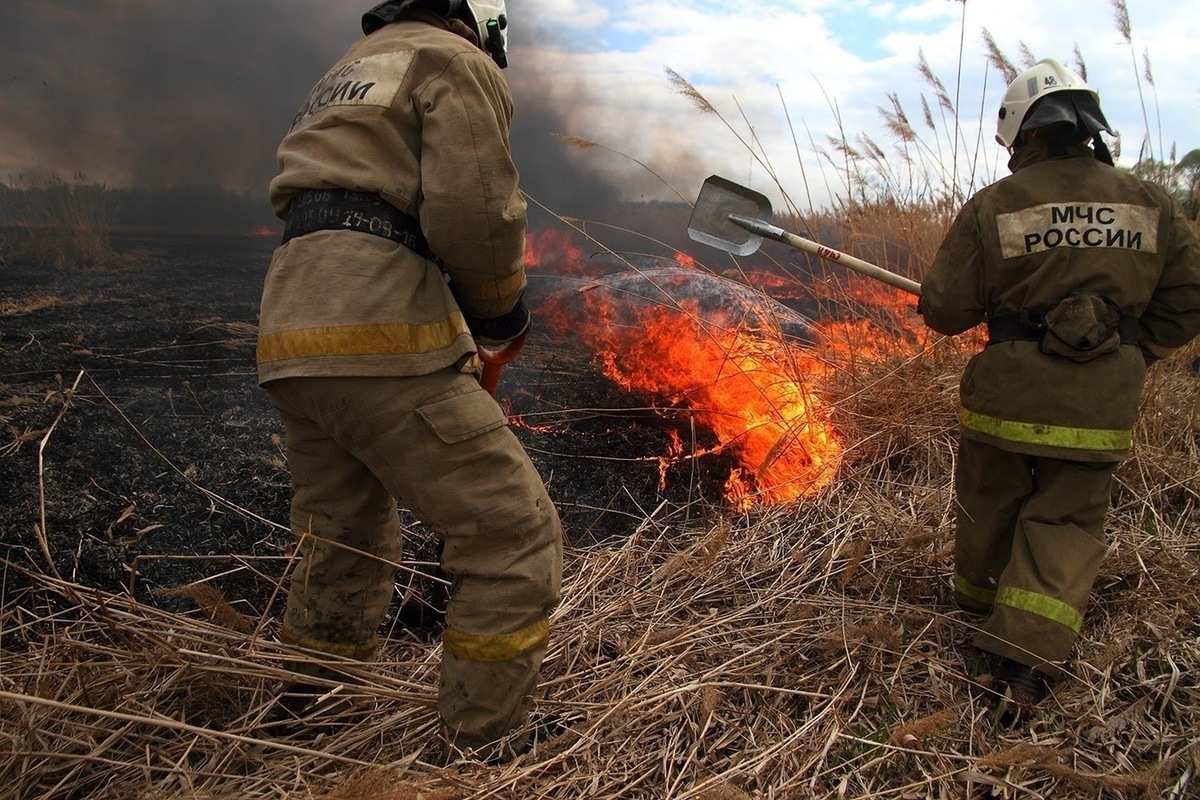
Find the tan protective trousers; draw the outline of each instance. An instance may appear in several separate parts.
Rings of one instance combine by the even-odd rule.
[[[281,638],[287,642],[326,653],[362,659],[373,658],[377,633],[393,594],[393,575],[402,555],[397,500],[444,541],[442,567],[452,580],[443,644],[438,709],[449,742],[462,749],[482,749],[507,736],[521,734],[548,640],[548,614],[559,600],[563,534],[558,515],[533,464],[509,427],[503,411],[473,376],[450,369],[419,377],[288,378],[264,385],[285,426],[287,458],[293,485],[291,528],[298,539],[300,558],[291,580]]]
[[[1007,451],[965,438],[961,440],[956,475],[957,508],[955,598],[961,607],[989,615],[973,643],[980,649],[1006,657],[1058,679],[1079,633],[1084,612],[1106,548],[1104,526],[1109,506],[1112,477],[1117,464],[1081,462],[1025,455]]]

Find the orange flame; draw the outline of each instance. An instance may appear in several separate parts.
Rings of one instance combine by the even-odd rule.
[[[555,329],[573,331],[573,338],[590,344],[601,371],[618,386],[687,410],[697,424],[715,434],[717,449],[731,454],[737,462],[725,484],[726,497],[742,510],[811,496],[832,483],[843,447],[828,422],[828,415],[816,388],[821,385],[824,368],[811,352],[784,338],[778,329],[756,320],[735,302],[704,311],[696,299],[666,299],[674,295],[666,286],[661,301],[631,301],[629,291],[608,291],[602,282],[575,294],[581,304],[562,301],[539,310]],[[581,264],[567,260],[579,252],[560,237],[541,234],[528,240],[527,257],[529,264],[554,266],[567,275],[586,271]],[[669,460],[689,457],[676,440],[660,462],[660,479],[664,479]]]
[[[606,329],[609,334],[598,354],[604,374],[629,390],[659,396],[690,409],[697,422],[713,432],[721,446],[735,455],[739,463],[726,482],[726,495],[743,510],[759,503],[770,505],[813,494],[830,483],[842,448],[825,420],[820,400],[808,383],[822,369],[808,354],[767,333],[728,319],[704,319],[687,303],[681,311],[664,306],[648,306],[635,311],[637,325]],[[589,294],[593,306],[607,299],[600,293]],[[605,319],[602,309],[595,318]]]
[[[625,274],[645,277],[653,292],[634,293],[623,279],[601,278],[572,294],[579,302],[557,299],[538,311],[554,331],[571,333],[572,339],[588,343],[602,372],[617,385],[688,412],[696,423],[714,434],[717,446],[688,453],[674,432],[667,453],[659,457],[661,486],[671,463],[717,451],[728,453],[737,460],[724,485],[725,495],[740,511],[810,497],[832,484],[844,451],[822,392],[836,371],[866,361],[878,363],[897,356],[910,357],[928,346],[930,336],[915,311],[915,297],[859,276],[806,280],[755,267],[718,277],[698,269],[694,259],[677,253],[679,285],[659,285],[638,270]],[[567,233],[543,231],[526,240],[529,265],[562,275],[596,275]],[[771,297],[797,299],[831,310],[833,317],[809,324],[806,335],[812,342],[806,345],[784,336],[770,307],[754,308],[754,297],[763,297],[769,289]],[[745,287],[716,303],[690,298],[678,288],[706,281],[717,287]]]
[[[585,265],[585,257],[582,249],[574,243],[571,231],[563,230],[547,230],[526,234],[525,261],[526,270],[539,271],[551,266],[559,273],[566,272],[572,274],[587,272]]]

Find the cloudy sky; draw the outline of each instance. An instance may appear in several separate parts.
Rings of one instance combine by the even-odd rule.
[[[506,72],[518,106],[513,142],[526,189],[533,198],[567,214],[610,199],[693,198],[705,176],[717,173],[771,192],[768,169],[800,200],[810,193],[819,207],[844,187],[844,179],[830,165],[834,139],[862,150],[867,136],[897,165],[897,143],[879,111],[899,103],[921,139],[909,152],[939,176],[986,182],[1006,171],[991,134],[1004,79],[988,62],[984,31],[1019,69],[1031,58],[1053,56],[1074,67],[1078,53],[1111,121],[1122,135],[1122,164],[1131,164],[1144,141],[1158,155],[1200,147],[1200,88],[1195,57],[1200,34],[1200,6],[1189,0],[1127,0],[1131,42],[1121,32],[1112,0],[892,0],[692,0],[509,0],[511,63]],[[342,0],[92,0],[4,0],[0,20],[0,180],[52,173],[117,186],[213,183],[260,194],[273,174],[275,145],[309,87],[359,34],[358,15],[371,3]],[[922,58],[960,111],[955,115],[940,109],[932,82],[917,69]],[[715,112],[705,113],[669,78],[672,72],[697,90]],[[586,140],[598,148],[564,145],[554,134]]]

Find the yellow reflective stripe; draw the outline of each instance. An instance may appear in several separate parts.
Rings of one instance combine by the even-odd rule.
[[[1001,419],[963,409],[961,413],[962,424],[969,429],[1008,441],[1085,450],[1112,451],[1129,449],[1132,445],[1132,431],[1065,427],[1045,424],[1019,422]]]
[[[332,642],[304,636],[283,628],[280,632],[279,638],[282,643],[327,654],[360,660],[368,660],[372,658],[378,646],[378,638],[373,635],[368,641],[360,643],[352,643]]]
[[[257,359],[260,364],[297,358],[328,356],[351,356],[433,352],[451,346],[456,338],[468,330],[461,314],[455,310],[448,319],[428,324],[397,324],[326,326],[283,331],[260,336],[257,347]]]
[[[544,619],[509,634],[495,635],[470,634],[450,628],[444,630],[443,639],[444,650],[460,658],[475,661],[507,661],[518,657],[539,647],[546,646],[549,641],[549,621]]]
[[[985,606],[990,606],[994,605],[996,598],[996,591],[994,590],[983,588],[973,585],[960,575],[956,574],[954,578],[954,589],[959,594],[976,601]]]
[[[1077,633],[1081,630],[1082,615],[1077,609],[1055,598],[1026,590],[1012,587],[1003,587],[997,592],[996,603],[1027,612],[1056,622]]]
[[[456,296],[464,300],[469,304],[473,301],[489,301],[507,297],[514,297],[521,291],[525,281],[525,275],[522,269],[508,276],[485,283],[466,283],[455,280],[454,289]]]

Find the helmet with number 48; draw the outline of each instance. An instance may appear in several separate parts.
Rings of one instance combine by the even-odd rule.
[[[1095,135],[1102,130],[1113,133],[1099,106],[1099,93],[1088,85],[1082,77],[1051,57],[1042,60],[1016,78],[1009,86],[1002,101],[998,114],[996,140],[1008,149],[1014,147],[1021,131],[1035,129],[1057,123],[1071,123],[1078,128],[1082,140]]]

